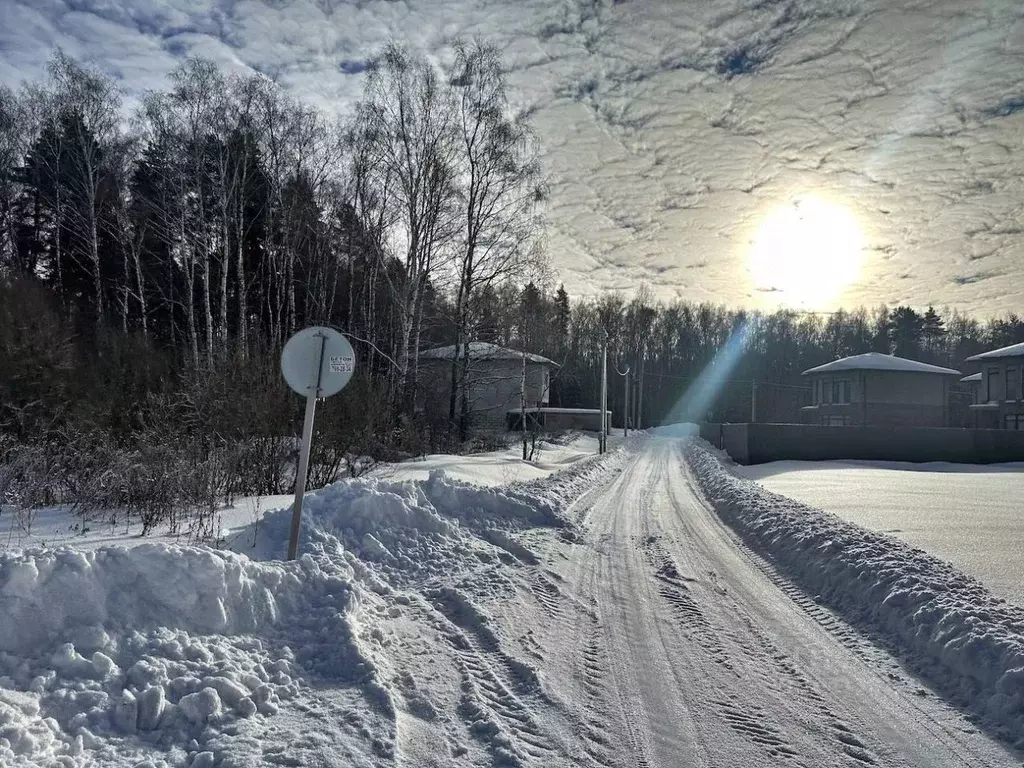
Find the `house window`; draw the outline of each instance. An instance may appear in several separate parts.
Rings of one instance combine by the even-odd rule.
[[[988,368],[987,375],[986,401],[993,401],[997,399],[997,387],[1000,375],[1000,369],[996,367]]]
[[[1024,431],[1024,414],[1009,414],[1005,416],[1005,427],[1007,430]]]
[[[1012,366],[1006,368],[1006,387],[1005,400],[1016,400],[1021,399],[1020,384],[1021,386],[1021,368]]]
[[[850,403],[850,384],[849,380],[842,379],[832,380],[832,402],[839,404],[846,404]]]
[[[850,426],[850,417],[843,415],[829,415],[822,417],[822,425],[830,427],[839,427]]]

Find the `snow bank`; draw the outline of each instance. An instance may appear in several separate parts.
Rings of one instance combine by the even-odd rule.
[[[247,719],[274,714],[285,700],[300,708],[312,687],[325,681],[357,685],[371,709],[388,719],[395,711],[374,660],[374,638],[381,642],[374,616],[384,615],[382,595],[392,594],[392,585],[479,572],[480,563],[534,564],[537,557],[515,537],[517,532],[538,525],[567,526],[562,514],[568,494],[600,470],[597,462],[581,462],[556,480],[505,488],[485,488],[454,481],[438,470],[423,481],[391,482],[375,479],[342,481],[305,497],[300,560],[284,563],[292,510],[279,509],[233,537],[234,552],[159,543],[85,551],[34,549],[0,556],[0,766],[166,765],[185,768],[217,765],[229,760],[231,740]],[[485,623],[480,618],[467,630],[486,640]],[[437,600],[451,611],[452,600]]]
[[[595,485],[601,477],[605,476],[610,472],[620,471],[622,461],[625,455],[621,444],[603,455],[593,455],[575,462],[571,467],[549,477],[513,486],[515,490],[530,497],[544,500],[559,520],[558,525],[564,524],[566,516],[566,508],[584,492]]]
[[[305,558],[295,563],[257,563],[235,554],[196,548],[156,544],[83,552],[65,548],[54,551],[32,550],[0,558],[0,765],[122,765],[127,757],[141,757],[156,750],[173,765],[203,764],[204,745],[235,720],[276,712],[280,701],[296,695],[299,675],[310,671],[356,681],[366,673],[347,618],[357,598],[350,569]]]
[[[687,448],[687,458],[699,484],[719,515],[753,547],[771,558],[781,570],[807,590],[854,621],[863,623],[891,638],[937,686],[979,714],[999,734],[1024,744],[1024,611],[991,595],[982,585],[946,563],[894,539],[864,529],[733,476],[710,450],[695,442]]]
[[[565,526],[557,496],[545,497],[529,485],[513,488],[480,487],[450,479],[442,470],[434,470],[427,480],[394,482],[375,478],[339,481],[305,497],[300,551],[344,556],[346,552],[372,564],[377,571],[398,584],[453,572],[453,567],[468,560],[477,563],[495,560],[495,548],[529,563],[534,556],[504,534],[529,526]],[[238,535],[238,550],[262,558],[283,558],[292,514],[289,508],[268,514],[253,533]]]

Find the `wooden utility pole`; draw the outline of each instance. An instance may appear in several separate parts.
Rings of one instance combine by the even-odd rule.
[[[645,355],[642,350],[640,365],[639,388],[637,411],[637,418],[635,428],[639,430],[643,428],[642,422],[643,410],[644,373],[645,361]]]
[[[599,453],[605,453],[607,449],[607,341],[607,337],[602,348],[602,366],[600,404],[600,422]]]
[[[521,396],[521,413],[522,445],[522,458],[525,462],[528,456],[527,447],[526,398],[527,364],[526,352],[523,351],[522,356]]]
[[[639,409],[638,405],[639,401],[638,397],[640,377],[638,374],[634,374],[633,379],[633,385],[631,394],[632,400],[630,404],[631,412],[633,414],[633,418],[632,422],[635,430],[639,431],[640,428],[639,423]]]
[[[629,399],[629,369],[628,367],[624,376],[624,390],[623,413],[623,436],[628,438],[628,424],[630,416]]]
[[[623,421],[623,437],[628,436],[628,423],[631,413],[630,400],[629,377],[631,370],[628,366],[624,371],[620,371],[616,368],[616,373],[624,378],[624,382]]]

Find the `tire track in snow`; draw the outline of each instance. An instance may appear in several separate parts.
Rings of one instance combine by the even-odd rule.
[[[761,656],[769,658],[777,675],[762,669],[762,674],[766,681],[775,678],[780,680],[790,689],[785,694],[797,696],[805,701],[822,716],[839,748],[849,756],[861,763],[868,765],[878,764],[878,758],[861,740],[843,720],[830,708],[825,698],[789,657],[776,646],[766,634],[756,627],[748,617],[741,617],[750,635],[755,638],[761,648]]]
[[[541,608],[552,620],[561,623],[566,617],[563,602],[565,596],[559,586],[548,576],[540,570],[535,573],[530,583],[530,589]]]
[[[928,696],[929,692],[905,672],[900,664],[893,658],[891,646],[884,638],[873,636],[851,626],[830,608],[822,605],[800,587],[781,575],[774,566],[749,546],[727,526],[723,528],[734,546],[803,613],[820,626],[839,643],[860,659],[868,669],[891,685],[895,683],[912,686],[916,696]],[[812,703],[819,702],[821,712],[842,752],[855,761],[852,765],[884,765],[886,758],[875,753],[855,734],[842,718],[827,706],[824,696],[815,689],[811,688],[806,694]],[[779,657],[775,660],[776,666],[784,675],[795,674],[797,688],[801,688],[801,681],[811,685],[784,654],[772,645]],[[689,475],[690,470],[685,464],[687,475],[686,482],[697,499],[706,505],[706,501],[695,483]],[[718,517],[714,510],[709,508],[709,514]],[[943,705],[954,711],[950,705]]]
[[[597,619],[591,619],[592,628],[582,649],[579,661],[581,684],[587,698],[582,727],[583,749],[587,759],[587,765],[599,768],[613,768],[614,762],[611,757],[614,747],[610,742],[606,734],[610,732],[609,723],[608,701],[610,697],[607,680],[609,669],[607,656],[601,643],[601,627]]]
[[[710,656],[715,663],[731,671],[735,671],[728,650],[720,640],[715,629],[691,595],[689,584],[696,580],[682,576],[677,564],[655,536],[647,536],[641,543],[641,547],[655,571],[655,576],[659,582],[658,593],[670,607],[672,614],[687,636],[701,646]]]
[[[728,671],[729,675],[720,682],[724,694],[712,700],[719,716],[733,731],[743,736],[775,758],[795,758],[800,753],[786,737],[784,729],[774,721],[762,707],[752,703],[737,689],[742,675],[736,668],[732,651],[725,642],[738,646],[751,656],[749,645],[744,648],[740,637],[733,631],[719,632],[691,594],[691,584],[697,580],[684,576],[675,560],[656,536],[647,536],[640,544],[654,570],[654,577],[659,583],[658,592],[668,605],[672,616],[683,630],[682,638],[702,649],[715,664]],[[715,590],[721,597],[727,593],[714,578]]]
[[[492,667],[476,652],[453,644],[457,658],[457,665],[461,673],[463,698],[460,710],[469,723],[470,731],[487,744],[497,764],[526,765],[533,760],[549,761],[554,755],[557,749],[543,731],[531,711],[512,693]]]
[[[569,717],[580,746],[573,750],[574,763],[590,768],[615,768],[619,764],[614,758],[616,747],[609,734],[615,732],[613,725],[616,719],[613,713],[615,695],[607,682],[610,671],[609,659],[602,640],[603,629],[598,616],[596,597],[591,597],[591,602],[585,605],[563,591],[559,585],[565,579],[555,571],[541,568],[533,572],[529,588],[541,610],[553,623],[547,629],[563,635],[582,624],[589,627],[573,646],[572,657],[580,687],[585,695],[585,704]],[[637,748],[633,753],[642,755],[638,765],[648,767],[649,763]]]
[[[723,529],[734,546],[742,552],[746,559],[808,616],[821,626],[841,644],[866,662],[877,668],[884,668],[892,674],[901,669],[887,654],[879,653],[877,648],[859,632],[850,626],[833,611],[821,605],[801,588],[780,574],[772,564],[767,561],[729,528],[723,524]],[[718,519],[717,513],[708,506],[699,488],[690,475],[690,470],[684,459],[682,465],[687,474],[686,483],[696,499],[700,500],[708,509],[709,514]]]
[[[873,637],[851,626],[833,610],[821,604],[801,588],[780,574],[775,567],[726,526],[724,530],[735,547],[741,551],[747,560],[781,591],[806,615],[824,629],[842,645],[853,653],[879,674],[892,682],[907,682],[903,668],[891,655],[892,649],[884,638]],[[688,474],[686,482],[696,498],[707,504],[697,486]],[[717,514],[710,508],[709,513],[717,518]],[[691,470],[684,463],[687,473]]]
[[[755,667],[769,688],[777,688],[780,681],[787,690],[778,692],[783,695],[794,696],[807,704],[809,710],[818,713],[840,751],[861,765],[877,765],[880,760],[829,705],[826,699],[788,656],[745,613],[737,613],[746,630],[746,636],[753,639],[758,647],[752,648],[748,642],[742,642],[738,632],[734,637],[743,651],[756,662],[768,660],[771,670],[760,663]],[[883,666],[882,662],[868,651],[876,650],[832,611],[820,605],[799,587],[787,580],[737,536],[728,532],[730,539],[751,563],[759,570],[802,611],[822,627],[842,645],[875,668]],[[687,474],[686,483],[698,500],[704,499],[689,475],[689,467],[685,464]]]
[[[492,659],[503,672],[504,680],[510,690],[526,695],[543,695],[536,669],[504,652],[497,637],[489,626],[489,621],[463,593],[451,588],[442,588],[429,591],[426,596],[433,606],[458,631],[454,642],[460,647],[467,647],[484,657]]]
[[[526,766],[532,764],[548,765],[557,757],[558,746],[544,730],[530,707],[521,699],[519,695],[539,695],[540,689],[535,670],[501,652],[496,639],[470,604],[460,602],[453,604],[452,595],[442,591],[431,596],[431,602],[445,620],[442,629],[454,652],[456,664],[460,674],[462,697],[460,713],[467,722],[470,732],[486,744],[496,765]]]
[[[733,730],[747,737],[755,743],[765,747],[771,756],[797,757],[798,753],[784,737],[780,728],[771,722],[763,708],[744,700],[736,693],[730,693],[724,698],[713,700],[723,718]]]
[[[577,506],[579,523],[586,531],[586,554],[579,552],[577,563],[581,567],[572,583],[583,588],[584,600],[575,600],[586,620],[565,629],[576,634],[576,671],[585,695],[582,735],[587,768],[654,768],[649,741],[651,722],[637,698],[636,670],[631,665],[630,638],[621,633],[621,616],[613,594],[606,589],[607,568],[616,558],[616,537],[608,525],[612,521],[601,513],[608,511],[587,502],[600,501],[609,488],[607,483],[588,489]],[[649,502],[648,484],[640,484],[640,507]],[[621,484],[622,477],[619,470],[609,479],[611,485]]]
[[[597,712],[603,712],[605,718],[596,718],[589,722],[588,736],[594,730],[600,742],[607,747],[607,752],[614,752],[616,748],[604,738],[602,731],[610,731],[609,722],[616,718],[607,711],[609,701],[614,701],[620,715],[619,719],[624,729],[626,754],[621,761],[612,761],[609,754],[596,755],[588,749],[588,753],[597,765],[610,767],[619,764],[633,768],[652,768],[636,713],[624,696],[621,688],[615,685],[616,676],[621,679],[622,669],[617,674],[610,656],[602,643],[604,631],[599,619],[594,619],[590,636],[583,650],[584,688],[591,696],[590,706]]]

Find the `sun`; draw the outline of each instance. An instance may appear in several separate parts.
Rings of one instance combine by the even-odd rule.
[[[775,296],[781,304],[818,308],[830,305],[852,283],[859,277],[863,259],[864,238],[856,219],[845,207],[812,196],[795,199],[789,204],[773,211],[765,218],[753,240],[749,256],[749,270],[755,289]]]

